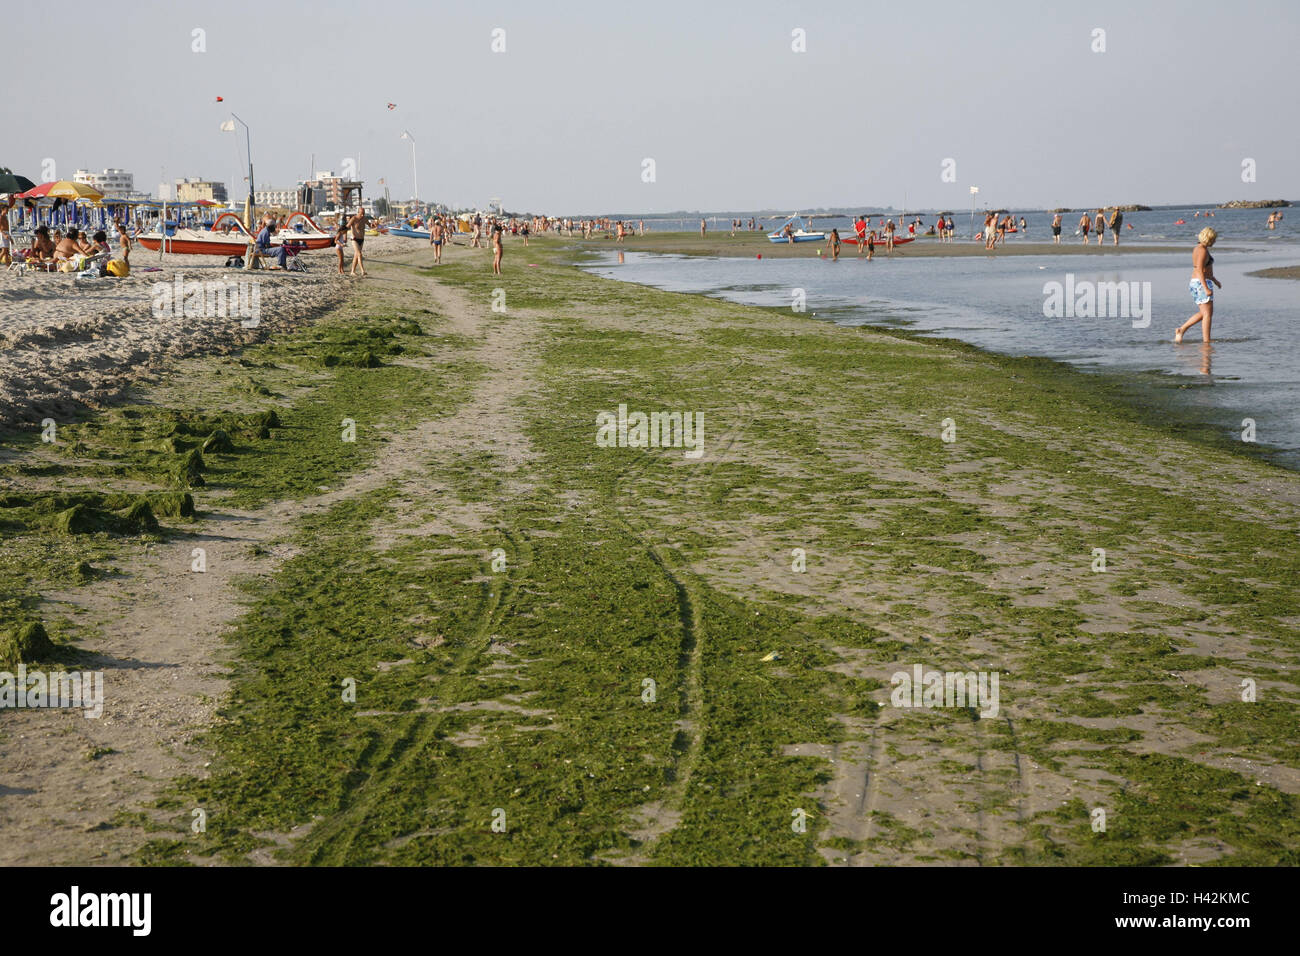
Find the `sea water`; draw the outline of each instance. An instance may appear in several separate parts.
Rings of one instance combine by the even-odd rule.
[[[853,246],[844,245],[839,262],[817,257],[818,244],[806,243],[807,256],[791,258],[725,258],[627,253],[622,265],[609,253],[588,267],[593,273],[668,290],[716,295],[740,303],[791,308],[802,289],[806,312],[842,325],[900,325],[924,334],[952,337],[1000,353],[1052,358],[1086,370],[1177,377],[1186,388],[1169,388],[1166,393],[1201,421],[1239,435],[1247,418],[1255,422],[1255,436],[1279,464],[1300,469],[1300,281],[1246,276],[1257,269],[1300,263],[1300,244],[1245,243],[1215,252],[1215,273],[1224,285],[1216,294],[1212,345],[1202,346],[1199,325],[1189,331],[1182,346],[1172,343],[1174,329],[1196,312],[1189,290],[1192,246],[1184,253],[1129,253],[1124,255],[1060,256],[889,257],[878,245],[875,260],[859,259]],[[1048,303],[1052,282],[1074,289],[1088,283],[1133,283],[1149,291],[1149,324],[1131,314],[1055,317]]]

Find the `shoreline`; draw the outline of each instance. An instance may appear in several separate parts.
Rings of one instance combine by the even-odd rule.
[[[723,257],[753,257],[761,254],[765,258],[816,257],[819,250],[826,256],[825,242],[787,243],[773,244],[760,232],[739,233],[733,238],[726,231],[701,238],[698,233],[680,232],[652,232],[642,236],[627,237],[621,245],[614,239],[587,239],[559,236],[555,240],[574,244],[578,248],[606,251],[628,251]],[[1117,247],[1108,242],[1100,247],[1094,242],[1085,247],[1077,237],[1062,237],[1061,244],[1011,237],[991,252],[984,249],[982,242],[957,238],[950,243],[927,237],[919,237],[914,241],[895,248],[894,256],[923,258],[944,257],[1067,255],[1125,255],[1145,253],[1186,253],[1195,242],[1190,236],[1188,245],[1122,243]],[[857,244],[842,240],[841,259],[858,257]],[[876,258],[889,258],[883,244],[878,241],[875,252]]]
[[[1144,422],[1093,375],[1048,359],[1020,359],[901,330],[838,326],[806,316],[594,277],[572,263],[574,249],[547,240],[507,246],[505,277],[490,276],[487,250],[447,249],[440,268],[417,241],[371,260],[372,277],[326,316],[229,357],[195,357],[74,426],[64,447],[42,446],[30,433],[3,443],[4,534],[48,560],[0,567],[0,590],[18,595],[73,661],[112,648],[107,686],[120,692],[131,660],[167,660],[149,623],[187,593],[215,615],[179,615],[191,646],[233,658],[216,718],[182,709],[207,732],[180,768],[152,766],[162,792],[137,784],[147,741],[115,738],[112,724],[82,721],[69,736],[59,714],[2,714],[0,754],[18,790],[0,793],[0,816],[42,859],[304,864],[883,863],[1160,864],[1223,861],[1280,864],[1300,827],[1300,769],[1289,727],[1296,676],[1278,664],[1296,645],[1300,477],[1153,413]],[[218,414],[235,447],[205,451],[206,482],[192,486],[196,519],[160,514],[158,534],[61,535],[48,529],[42,505],[92,488],[162,494],[177,461],[213,426]],[[890,675],[918,664],[1003,673],[1000,718],[973,722],[963,709],[915,713],[890,707]],[[603,448],[593,443],[597,413],[619,405],[702,413],[706,453],[697,462],[672,449]],[[1126,825],[1097,842],[1087,808],[1112,806]],[[1270,702],[1234,704],[1244,675],[1268,681]],[[156,597],[123,629],[112,611],[138,593]],[[191,835],[189,807],[221,813],[222,827]],[[208,576],[185,573],[195,542],[214,549]],[[1161,820],[1191,785],[1197,794],[1173,832]],[[485,821],[498,805],[520,825],[504,840]],[[790,840],[789,806],[811,809],[807,835]],[[128,796],[106,802],[81,789],[87,772],[103,795],[115,780]],[[342,705],[335,684],[355,674],[358,705]],[[272,410],[277,424],[259,431],[236,419]],[[647,705],[642,680],[652,675],[665,706]],[[356,443],[340,443],[340,418],[356,421]],[[806,568],[791,570],[791,549],[806,551]]]
[[[1295,266],[1277,267],[1268,268],[1247,273],[1247,277],[1257,277],[1281,279],[1300,280],[1300,264]]]

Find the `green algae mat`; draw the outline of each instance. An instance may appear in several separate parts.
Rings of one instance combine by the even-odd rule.
[[[200,741],[208,762],[103,823],[130,837],[136,863],[805,865],[901,863],[1131,865],[1300,863],[1300,747],[1295,716],[1300,645],[1300,480],[1205,432],[1121,401],[1122,385],[1041,361],[999,358],[961,346],[611,282],[584,274],[554,242],[509,251],[504,277],[492,277],[486,257],[460,249],[434,270],[422,252],[386,262],[335,315],[230,358],[192,363],[183,382],[140,390],[135,401],[62,426],[58,444],[11,436],[0,464],[0,599],[12,632],[38,624],[54,643],[46,656],[70,667],[93,648],[99,623],[46,597],[109,586],[138,550],[221,526],[223,513],[277,513],[274,572],[240,581],[240,611],[225,630],[230,683]]]

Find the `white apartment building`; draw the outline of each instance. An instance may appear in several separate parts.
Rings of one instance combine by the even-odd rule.
[[[90,186],[109,198],[131,198],[135,193],[132,173],[118,168],[109,168],[99,172],[79,169],[75,171],[73,180]]]
[[[255,190],[254,198],[257,206],[263,208],[273,207],[296,210],[298,202],[298,187],[288,188],[268,188]]]

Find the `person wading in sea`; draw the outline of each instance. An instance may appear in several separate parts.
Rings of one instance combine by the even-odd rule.
[[[828,239],[828,245],[832,254],[832,261],[838,261],[841,243],[840,237],[837,228],[833,228]]]
[[[1213,258],[1209,251],[1217,239],[1217,230],[1206,226],[1198,235],[1198,244],[1193,253],[1193,274],[1189,284],[1189,290],[1199,310],[1176,330],[1174,338],[1175,343],[1181,343],[1185,332],[1199,321],[1202,325],[1202,339],[1205,344],[1211,342],[1211,322],[1213,314],[1213,287],[1222,288],[1222,284],[1213,276]]]

